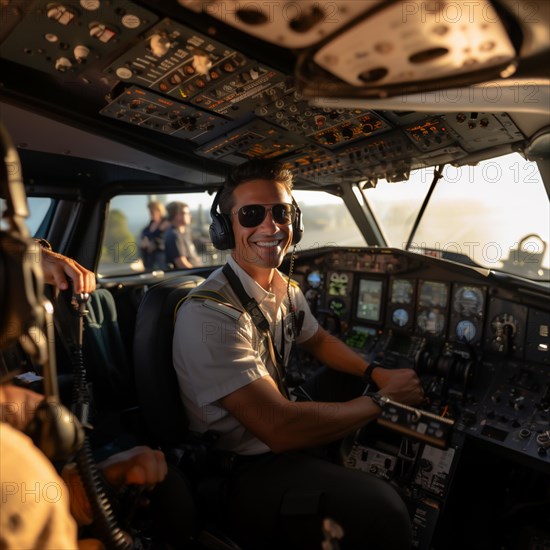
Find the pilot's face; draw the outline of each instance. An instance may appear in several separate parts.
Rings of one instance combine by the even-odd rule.
[[[235,245],[232,254],[237,263],[252,277],[260,270],[277,268],[281,263],[292,239],[292,224],[280,224],[275,222],[271,211],[267,211],[265,218],[255,227],[243,227],[239,220],[238,210],[244,206],[261,205],[268,208],[277,204],[292,204],[292,197],[282,184],[268,180],[252,180],[236,187],[233,193],[234,205],[232,209],[231,219],[235,238]]]

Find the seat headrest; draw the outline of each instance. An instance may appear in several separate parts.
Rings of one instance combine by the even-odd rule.
[[[189,292],[204,280],[202,277],[190,275],[167,280],[150,287],[142,300],[137,314],[134,344],[134,362],[137,397],[147,430],[159,445],[175,446],[183,442],[188,432],[188,419],[180,398],[178,383],[172,360],[172,343],[174,328],[174,312],[176,307]]]

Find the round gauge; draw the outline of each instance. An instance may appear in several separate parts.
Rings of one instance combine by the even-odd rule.
[[[401,327],[405,326],[408,322],[409,318],[409,314],[406,310],[402,308],[398,308],[393,312],[392,317],[392,322],[396,325],[400,327]]]
[[[472,342],[476,335],[477,331],[476,327],[472,321],[466,320],[461,320],[456,327],[456,334],[457,338],[461,341]]]
[[[321,275],[319,271],[311,271],[307,276],[307,281],[311,288],[319,288],[321,284],[322,280]]]
[[[455,294],[453,306],[455,311],[461,315],[468,317],[478,317],[482,315],[484,302],[483,292],[479,288],[466,286],[461,286]]]

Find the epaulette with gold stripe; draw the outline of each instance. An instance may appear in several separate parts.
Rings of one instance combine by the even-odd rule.
[[[296,280],[290,279],[290,286],[297,288],[300,288],[300,285]],[[289,278],[287,275],[283,274],[281,274],[285,281],[286,282],[288,283],[289,279]]]
[[[227,298],[218,292],[207,290],[201,290],[189,294],[180,300],[176,305],[174,309],[174,323],[175,323],[178,310],[184,302],[190,299],[205,300],[205,306],[209,308],[232,317],[233,319],[237,319],[245,312],[228,302]]]

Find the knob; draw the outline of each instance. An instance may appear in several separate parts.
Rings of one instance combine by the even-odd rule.
[[[546,432],[539,433],[536,438],[538,444],[543,448],[549,448],[550,446],[550,431],[544,431]]]
[[[61,72],[64,72],[68,70],[72,67],[72,63],[71,62],[68,58],[64,57],[61,57],[55,60],[55,69]]]
[[[86,60],[90,52],[89,48],[83,45],[77,45],[74,49],[74,56],[77,62],[80,63],[84,63]]]
[[[151,37],[149,46],[153,55],[157,57],[161,57],[165,55],[170,50],[171,44],[168,38],[159,34],[153,34]]]
[[[433,470],[433,466],[432,462],[424,458],[422,458],[419,464],[421,469],[426,472],[429,472]]]
[[[345,128],[343,128],[341,132],[344,139],[349,140],[353,138],[353,131],[351,128],[347,127]]]

